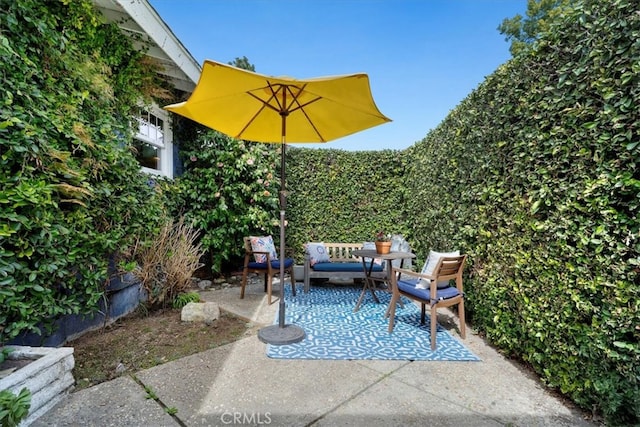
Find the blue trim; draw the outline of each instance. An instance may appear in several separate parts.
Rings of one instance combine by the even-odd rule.
[[[325,262],[316,264],[311,268],[315,271],[334,272],[364,272],[362,262]],[[384,268],[380,265],[374,263],[372,270],[372,272],[382,272]],[[366,268],[369,269],[371,262],[366,262]]]

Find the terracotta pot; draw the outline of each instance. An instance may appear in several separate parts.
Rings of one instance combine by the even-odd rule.
[[[380,254],[386,254],[390,253],[391,243],[392,242],[386,241],[388,242],[382,241],[376,241],[375,244],[376,248],[376,252]]]

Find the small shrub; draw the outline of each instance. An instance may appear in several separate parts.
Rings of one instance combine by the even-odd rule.
[[[201,302],[200,295],[196,292],[187,292],[185,293],[181,293],[176,296],[172,303],[173,309],[180,309],[187,305],[188,303],[193,302]]]
[[[9,354],[15,349],[8,347],[2,347],[0,350],[0,364],[1,364],[6,360],[9,358]]]
[[[131,253],[127,255],[137,262],[137,266],[132,272],[141,283],[148,296],[147,303],[150,308],[163,308],[172,303],[180,294],[185,293],[191,284],[191,278],[196,270],[201,267],[200,260],[203,253],[201,246],[197,241],[198,233],[191,224],[185,224],[183,216],[175,223],[170,219],[162,226],[158,233],[146,242],[140,242],[132,248]]]
[[[31,393],[27,388],[23,388],[17,396],[8,390],[4,390],[0,391],[0,427],[15,427],[19,425],[21,421],[27,416],[31,405]]]

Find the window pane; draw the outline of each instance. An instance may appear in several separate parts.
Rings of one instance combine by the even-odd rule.
[[[136,150],[136,158],[141,166],[156,170],[160,170],[159,159],[160,153],[158,148],[152,145],[137,139],[134,142],[134,147]]]
[[[155,145],[163,146],[163,127],[164,125],[163,120],[152,114],[147,111],[142,110],[138,118],[138,132],[137,137],[138,137]]]

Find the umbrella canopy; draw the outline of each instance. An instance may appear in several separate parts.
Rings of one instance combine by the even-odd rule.
[[[327,142],[390,121],[376,107],[370,89],[368,76],[363,73],[331,77],[323,77],[301,80],[285,77],[274,77],[263,75],[206,59],[197,86],[187,101],[170,105],[164,108],[213,129],[239,139],[269,143],[282,143],[281,165],[280,222],[280,278],[281,293],[278,328],[267,327],[258,332],[261,340],[273,344],[287,344],[299,341],[304,337],[304,332],[298,328],[284,325],[284,306],[285,208],[286,204],[285,177],[285,143],[310,143]]]
[[[363,73],[331,77],[324,77],[301,80],[285,77],[270,77],[206,59],[203,65],[201,77],[188,101],[164,107],[169,110],[233,137],[251,141],[274,143],[314,143],[330,141],[390,121],[379,111],[372,98],[368,76]]]

